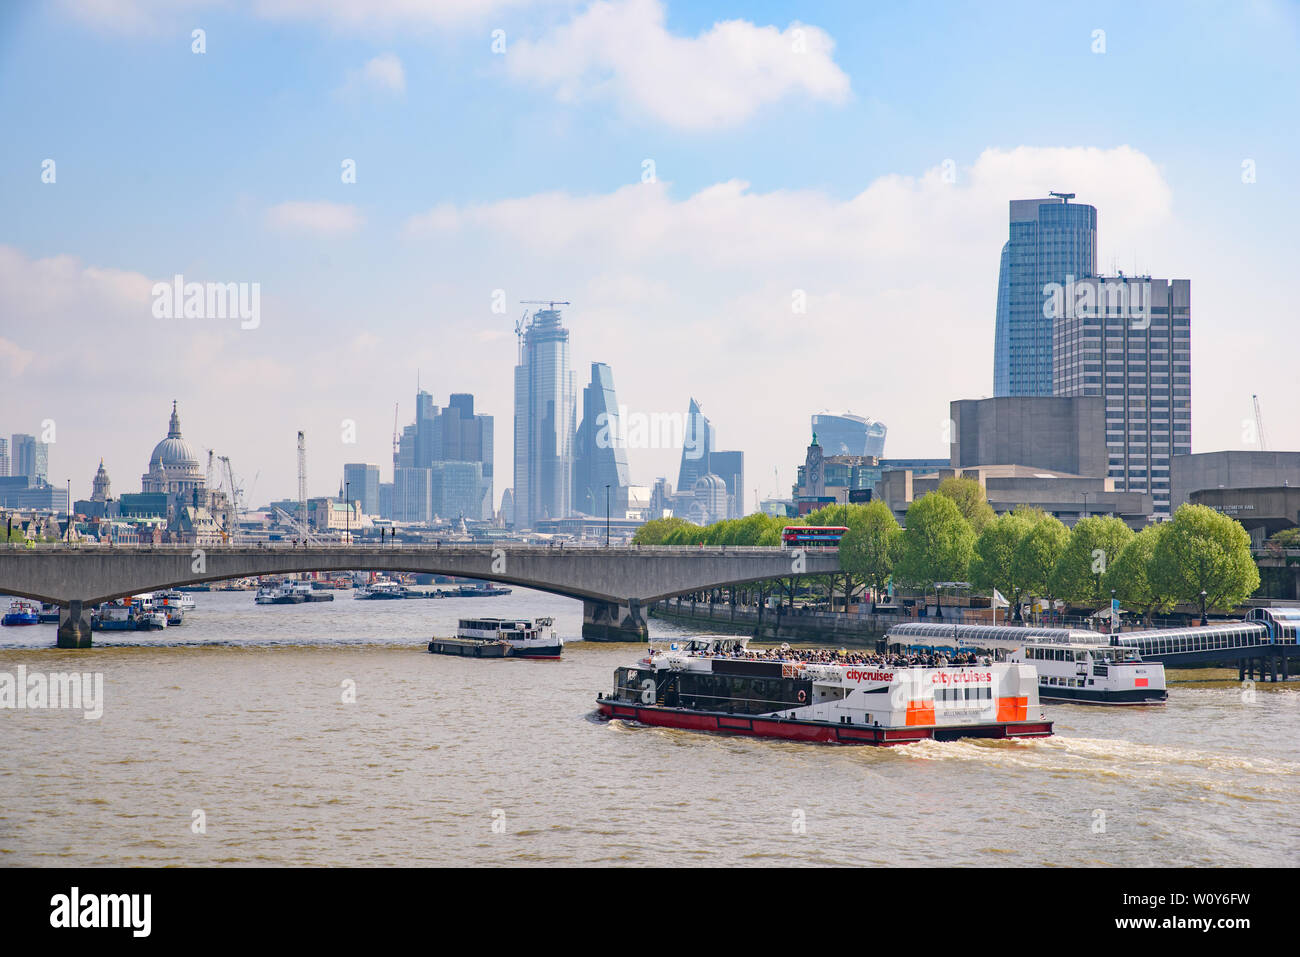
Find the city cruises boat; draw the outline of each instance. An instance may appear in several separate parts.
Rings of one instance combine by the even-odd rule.
[[[1023,662],[1034,666],[1038,674],[1039,700],[1066,702],[1123,705],[1164,704],[1168,696],[1163,663],[1143,661],[1138,650],[1105,644],[1040,641],[1026,643],[1024,647],[1010,651],[1007,661]]]
[[[296,591],[291,582],[281,582],[276,584],[260,586],[255,596],[255,603],[261,605],[274,605],[297,604],[303,603],[305,599],[303,595]]]
[[[532,620],[489,618],[460,619],[454,641],[462,643],[485,642],[496,644],[504,642],[510,657],[538,659],[560,659],[563,647],[563,639],[557,635],[552,618],[542,617]],[[453,639],[436,639],[430,645],[430,651],[436,653],[459,653],[455,651],[437,651],[433,646],[437,641],[448,642]]]
[[[293,582],[290,586],[293,592],[301,596],[305,602],[328,602],[334,600],[334,595],[327,592],[315,589],[311,583],[307,582]]]
[[[396,582],[385,580],[381,580],[369,584],[355,593],[354,598],[366,600],[389,600],[404,599],[408,597],[409,591],[406,586]]]
[[[22,599],[14,599],[10,604],[8,611],[0,620],[0,624],[7,626],[37,625],[40,620],[40,604]]]
[[[605,718],[630,720],[649,725],[812,742],[890,746],[925,740],[949,741],[964,738],[1034,738],[1051,736],[1053,724],[1040,713],[1037,676],[1031,664],[1001,662],[937,667],[808,662],[789,658],[745,658],[747,637],[699,636],[664,650],[653,650],[634,667],[616,668],[613,694],[597,696],[597,710]]]

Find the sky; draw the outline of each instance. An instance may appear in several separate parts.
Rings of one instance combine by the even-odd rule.
[[[496,415],[496,500],[511,482],[515,324],[533,299],[563,300],[579,397],[594,360],[610,364],[620,402],[637,415],[683,414],[694,396],[715,426],[719,446],[746,452],[746,502],[789,492],[817,411],[852,412],[887,423],[887,457],[946,457],[948,401],[991,395],[997,270],[1010,201],[1064,190],[1097,207],[1102,268],[1192,280],[1192,449],[1257,448],[1251,395],[1259,394],[1268,449],[1300,449],[1295,407],[1298,300],[1291,287],[1300,231],[1300,5],[1293,2],[1037,3],[715,2],[668,0],[20,0],[0,5],[0,432],[49,437],[50,480],[85,498],[101,457],[118,493],[136,490],[176,399],[186,440],[230,458],[253,504],[296,495],[296,432],[307,432],[309,495],[336,492],[345,462],[375,461],[390,481],[393,421],[412,422],[417,381],[442,406],[451,392],[474,392],[479,411]],[[179,275],[185,282],[257,285],[257,320],[165,313],[158,288]],[[676,481],[680,448],[630,448],[633,482]]]

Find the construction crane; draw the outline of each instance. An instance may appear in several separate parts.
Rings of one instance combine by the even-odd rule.
[[[558,305],[570,305],[570,301],[542,300],[521,300],[520,304],[544,305],[548,306],[548,309],[553,310]]]
[[[242,510],[241,503],[244,489],[236,480],[229,456],[220,456],[219,460],[224,468],[225,482],[229,491],[234,527],[229,531],[229,536],[232,543],[236,543],[238,531],[242,517]]]
[[[1260,402],[1257,394],[1252,395],[1257,430],[1258,440],[1261,451],[1267,451],[1267,447],[1262,417]]]
[[[305,432],[300,430],[297,434],[298,478],[298,518],[304,542],[310,539],[307,515],[307,494]]]
[[[399,458],[400,448],[400,443],[398,422],[399,416],[399,407],[400,403],[395,403],[393,441],[393,455],[394,467],[396,467]]]

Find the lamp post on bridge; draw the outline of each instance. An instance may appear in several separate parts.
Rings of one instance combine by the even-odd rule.
[[[610,547],[610,484],[605,484],[606,494],[606,548]]]
[[[350,482],[345,481],[345,496],[347,508],[345,515],[346,530],[345,535],[345,542],[350,545],[350,516],[351,512],[350,491]]]

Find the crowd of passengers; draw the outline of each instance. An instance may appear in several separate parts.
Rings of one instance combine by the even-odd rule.
[[[844,650],[816,649],[797,649],[786,646],[755,650],[736,646],[730,649],[722,648],[715,652],[696,651],[690,652],[690,657],[720,657],[746,660],[796,662],[811,664],[832,664],[897,668],[912,667],[949,667],[987,665],[1003,659],[1003,653],[977,655],[972,652],[948,654],[940,653],[898,653],[850,652]],[[655,648],[650,654],[663,653]]]

